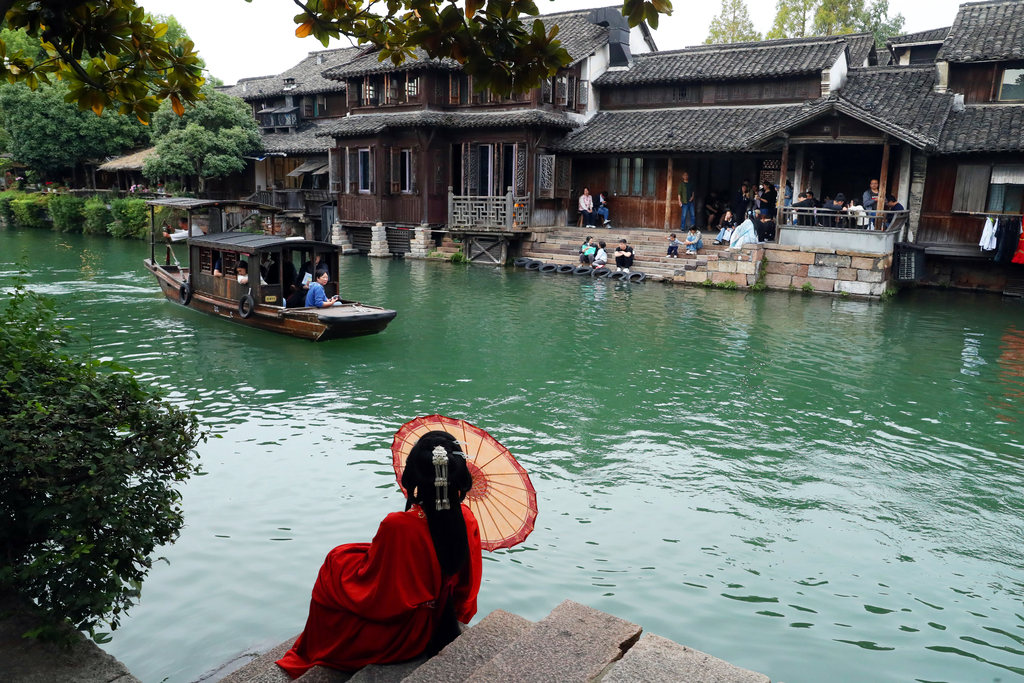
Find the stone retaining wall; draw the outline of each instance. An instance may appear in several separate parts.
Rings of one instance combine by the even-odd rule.
[[[770,289],[802,289],[808,284],[817,292],[878,297],[885,291],[891,273],[892,255],[773,244],[747,244],[738,251],[732,250],[718,254],[698,255],[695,262],[683,264],[683,274],[674,278],[674,282],[705,285],[709,282],[716,285],[732,282],[742,288],[754,286],[762,275],[765,286]]]

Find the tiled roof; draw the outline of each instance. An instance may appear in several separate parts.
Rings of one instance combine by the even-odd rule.
[[[933,65],[894,67],[877,67],[849,70],[847,81],[837,95],[839,101],[856,107],[856,117],[923,148],[934,148],[938,143],[944,121],[952,106],[954,98],[952,93],[934,93],[937,74]]]
[[[222,92],[233,95],[248,101],[287,94],[300,95],[344,91],[345,83],[323,77],[322,72],[332,67],[348,62],[359,54],[360,48],[348,47],[335,49],[310,52],[307,57],[294,66],[278,75],[239,79],[235,85],[218,88]],[[293,79],[292,88],[286,89],[285,78]]]
[[[564,12],[523,18],[524,24],[530,26],[535,19],[540,19],[548,32],[555,24],[560,28],[557,38],[569,53],[573,64],[589,56],[607,42],[608,28],[591,23],[588,18],[594,10],[587,10]],[[458,70],[462,67],[455,61],[450,59],[438,60],[430,59],[422,48],[414,51],[415,59],[409,58],[399,66],[395,66],[390,60],[378,61],[378,51],[372,50],[348,63],[325,70],[324,77],[331,79],[342,79],[377,73],[405,71],[427,68],[450,70]]]
[[[559,152],[610,154],[656,152],[717,152],[750,151],[747,139],[751,132],[772,126],[795,116],[807,106],[801,104],[774,106],[760,106],[696,107],[634,111],[603,111],[594,116],[583,128],[573,132],[553,146]]]
[[[927,43],[939,43],[943,42],[950,31],[951,27],[947,26],[940,28],[895,36],[886,41],[887,46],[893,46],[906,44]]]
[[[346,137],[376,134],[388,128],[415,128],[426,127],[459,129],[470,128],[489,128],[537,126],[571,129],[579,125],[566,115],[535,109],[523,109],[492,112],[446,112],[426,110],[398,113],[355,115],[329,121],[316,135],[322,140],[326,137]]]
[[[847,45],[843,36],[773,40],[720,45],[695,46],[673,51],[637,55],[629,68],[611,68],[594,81],[597,86],[657,83],[703,80],[777,77],[816,73],[831,68]]]
[[[326,153],[331,145],[329,139],[317,135],[339,119],[331,119],[317,120],[305,120],[293,133],[262,133],[263,152],[294,154],[311,153]]]
[[[1024,105],[994,104],[996,105],[968,105],[963,111],[951,113],[944,125],[938,150],[941,153],[986,152],[1011,151],[1018,152],[1024,151]]]
[[[1019,0],[998,0],[994,2],[965,3],[961,5],[953,25],[938,55],[938,60],[953,62],[965,62],[1024,59],[1024,3]]]
[[[868,32],[866,33],[848,34],[841,36],[847,44],[849,55],[849,62],[848,66],[856,68],[864,66],[871,66],[877,64],[877,53],[874,35]],[[874,64],[871,63],[871,57],[874,52]]]

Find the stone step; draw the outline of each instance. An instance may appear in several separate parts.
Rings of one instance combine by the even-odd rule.
[[[219,683],[291,683],[292,679],[283,669],[276,665],[276,661],[285,655],[294,643],[297,636],[284,642],[222,679]]]
[[[429,660],[404,679],[401,683],[464,683],[478,669],[535,627],[533,622],[502,610],[495,610],[446,647],[435,657]]]
[[[531,630],[478,669],[466,683],[584,683],[597,680],[610,664],[621,658],[623,653],[639,638],[642,630],[639,626],[566,599]]]
[[[605,676],[601,679],[601,683],[771,683],[768,676],[737,667],[722,660],[656,635],[646,634],[619,661],[613,664]]]

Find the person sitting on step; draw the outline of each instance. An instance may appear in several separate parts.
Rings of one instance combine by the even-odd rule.
[[[615,261],[617,266],[616,270],[629,273],[634,259],[634,250],[632,246],[628,245],[627,239],[622,238],[614,253]]]
[[[610,224],[608,202],[607,198],[608,196],[608,190],[599,193],[599,204],[596,212],[603,221],[603,226],[607,228]]]
[[[603,240],[598,243],[598,248],[594,256],[593,267],[596,269],[603,268],[607,262],[606,244]]]
[[[685,241],[684,244],[687,248],[686,253],[688,255],[696,255],[698,250],[703,248],[702,236],[695,226],[691,226]]]
[[[595,227],[594,209],[593,200],[588,188],[583,188],[583,194],[579,197],[578,206],[582,221],[584,227],[591,228]]]
[[[587,236],[584,243],[580,248],[580,253],[579,260],[582,266],[591,265],[593,262],[596,251],[596,247],[593,243],[593,237]]]
[[[732,234],[736,224],[731,210],[727,210],[721,222],[721,228],[712,244],[718,245],[727,244],[731,241]]]
[[[306,626],[291,648],[277,663],[294,680],[317,665],[352,672],[371,664],[386,664],[435,655],[461,633],[459,623],[468,624],[476,613],[482,566],[480,531],[472,511],[462,503],[474,483],[461,448],[454,436],[442,431],[432,431],[422,435],[410,452],[400,481],[407,497],[404,512],[392,512],[383,519],[372,542],[340,545],[329,552],[314,583]]]

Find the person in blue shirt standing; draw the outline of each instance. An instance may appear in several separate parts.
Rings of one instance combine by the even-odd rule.
[[[325,270],[317,271],[315,280],[310,285],[306,297],[305,306],[319,308],[332,306],[340,297],[334,296],[327,299],[324,288],[329,279],[329,273]]]

